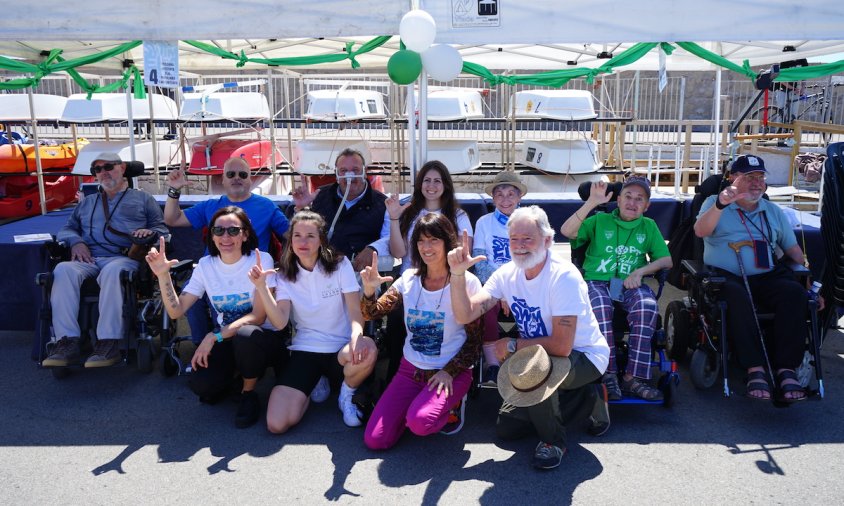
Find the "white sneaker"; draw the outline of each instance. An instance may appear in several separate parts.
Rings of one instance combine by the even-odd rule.
[[[316,403],[321,403],[327,400],[329,396],[331,391],[329,381],[326,376],[321,376],[317,384],[312,391],[310,395],[310,400]]]
[[[343,422],[349,427],[357,427],[363,425],[361,420],[362,414],[352,400],[355,391],[350,389],[344,383],[341,387],[340,394],[338,398],[338,406],[343,415]]]

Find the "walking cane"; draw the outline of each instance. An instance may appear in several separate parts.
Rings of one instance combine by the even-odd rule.
[[[742,278],[751,307],[754,322],[756,327],[766,364],[770,382],[774,395],[771,396],[771,400],[776,407],[785,407],[790,405],[786,402],[779,401],[779,386],[774,376],[761,327],[758,320],[757,312],[747,277],[740,250],[744,247],[753,247],[752,241],[748,240],[728,243],[728,246],[734,251]]]

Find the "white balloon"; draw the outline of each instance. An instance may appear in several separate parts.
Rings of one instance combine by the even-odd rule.
[[[432,46],[421,55],[424,69],[432,79],[443,82],[448,82],[458,77],[462,70],[463,62],[458,50],[451,46],[446,44],[437,44]]]
[[[411,11],[404,15],[400,23],[400,28],[399,33],[402,41],[408,49],[421,54],[429,48],[435,39],[436,33],[436,24],[432,16],[425,11],[417,9]]]

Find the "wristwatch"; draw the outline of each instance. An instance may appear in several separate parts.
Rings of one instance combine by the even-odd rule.
[[[213,333],[216,339],[216,342],[220,343],[224,340],[222,335],[221,332],[215,332]]]
[[[517,351],[517,339],[515,338],[511,338],[507,344],[507,349],[508,353],[512,355],[513,354]]]

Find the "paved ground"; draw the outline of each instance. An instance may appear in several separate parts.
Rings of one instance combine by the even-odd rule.
[[[717,389],[696,391],[686,378],[685,365],[676,407],[613,406],[611,431],[603,438],[591,438],[580,427],[572,428],[568,455],[558,470],[537,473],[529,465],[535,439],[503,444],[493,434],[498,393],[488,390],[469,404],[466,427],[457,436],[404,437],[393,450],[378,453],[364,448],[361,430],[344,427],[333,395],[327,403],[313,406],[300,426],[285,436],[271,436],[261,424],[243,431],[233,428],[234,402],[203,406],[188,392],[185,377],[164,378],[157,372],[142,376],[132,366],[81,372],[59,381],[29,361],[30,335],[0,335],[0,498],[1,504],[147,504],[151,502],[190,504],[324,503],[330,501],[363,504],[656,504],[679,503],[838,504],[844,494],[844,431],[840,425],[844,417],[844,336],[837,332],[829,335],[823,352],[828,397],[783,409],[742,397],[743,386],[735,380],[736,395],[725,400]],[[271,377],[260,384],[265,399]],[[672,291],[665,300],[680,296]]]

